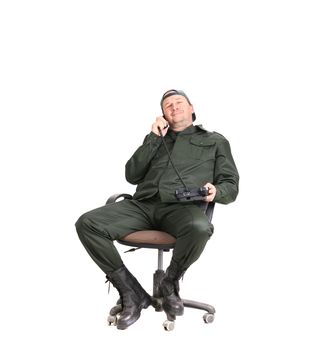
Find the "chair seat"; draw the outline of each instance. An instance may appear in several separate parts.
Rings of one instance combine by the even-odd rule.
[[[120,244],[137,247],[153,248],[160,249],[170,249],[174,247],[176,240],[173,236],[163,231],[151,230],[147,230],[143,231],[139,231],[133,232],[118,240]]]

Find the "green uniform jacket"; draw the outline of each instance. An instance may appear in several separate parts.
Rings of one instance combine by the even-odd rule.
[[[196,188],[204,186],[208,181],[217,187],[217,192],[214,201],[220,203],[226,204],[235,200],[238,193],[239,175],[231,153],[230,145],[224,136],[216,132],[210,132],[204,129],[201,125],[195,126],[192,125],[181,132],[175,133],[170,129],[165,136],[165,141],[170,152],[173,163],[178,170],[185,184],[190,188]],[[159,194],[162,202],[177,202],[175,195],[175,190],[179,188],[184,188],[168,158],[161,138],[152,132],[145,137],[142,147],[140,146],[126,164],[126,178],[129,183],[138,185],[133,198],[139,200],[147,199]]]

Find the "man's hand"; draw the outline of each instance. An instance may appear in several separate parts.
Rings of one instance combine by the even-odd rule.
[[[161,117],[157,117],[156,120],[152,125],[152,132],[159,136],[160,136],[160,134],[158,128],[159,127],[161,129],[163,137],[164,136],[165,136],[168,130],[168,122],[162,117],[164,116],[159,116]]]
[[[207,183],[207,184],[203,186],[206,187],[208,190],[208,194],[209,192],[208,196],[204,197],[203,201],[208,202],[212,202],[216,195],[216,193],[217,191],[215,186],[210,183]]]

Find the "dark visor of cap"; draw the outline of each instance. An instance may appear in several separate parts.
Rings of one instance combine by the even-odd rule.
[[[164,100],[169,97],[175,95],[180,95],[185,97],[189,104],[191,104],[189,99],[185,93],[181,90],[176,90],[173,89],[169,90],[163,94],[163,96],[161,100],[161,107],[162,105]]]

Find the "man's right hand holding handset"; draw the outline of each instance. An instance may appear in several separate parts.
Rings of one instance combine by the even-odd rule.
[[[164,117],[162,116],[160,116],[156,118],[156,120],[152,125],[152,129],[151,131],[157,135],[160,136],[160,134],[158,128],[160,128],[162,132],[163,137],[165,136],[168,130],[168,123]]]

